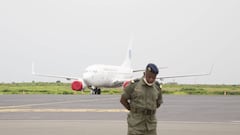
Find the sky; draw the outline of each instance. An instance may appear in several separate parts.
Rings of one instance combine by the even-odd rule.
[[[55,81],[60,79],[31,76],[31,68],[32,62],[34,62],[36,71],[42,73],[59,75],[76,76],[81,77],[86,67],[92,64],[99,64],[120,65],[124,59],[129,42],[133,38],[133,45],[132,66],[134,69],[145,68],[146,65],[151,62],[168,69],[161,69],[159,74],[163,76],[168,75],[179,75],[188,74],[205,73],[209,71],[212,65],[214,66],[211,76],[185,78],[171,79],[165,80],[165,82],[172,82],[198,84],[240,84],[240,21],[240,0],[234,0],[159,0],[70,0],[43,0],[39,1],[25,0],[6,0],[0,2],[0,82],[21,82],[42,81]]]

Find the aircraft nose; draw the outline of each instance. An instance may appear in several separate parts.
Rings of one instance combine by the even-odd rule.
[[[92,79],[93,78],[93,74],[89,72],[86,72],[83,74],[83,78],[87,80]]]

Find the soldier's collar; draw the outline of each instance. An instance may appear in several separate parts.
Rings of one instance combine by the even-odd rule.
[[[146,81],[145,77],[142,77],[141,82],[142,80],[142,84],[148,86],[148,87],[152,87],[153,86],[155,82],[151,84],[147,83],[147,79]]]

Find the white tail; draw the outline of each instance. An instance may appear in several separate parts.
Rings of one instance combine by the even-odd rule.
[[[131,68],[131,64],[132,54],[132,48],[133,40],[130,40],[130,42],[128,48],[126,57],[124,61],[121,66],[123,67],[130,68]]]

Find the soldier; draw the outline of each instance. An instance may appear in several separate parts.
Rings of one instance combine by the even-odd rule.
[[[120,102],[126,109],[130,111],[127,118],[128,128],[128,135],[157,135],[157,127],[156,110],[162,103],[162,97],[161,88],[159,83],[155,81],[156,77],[158,73],[158,69],[156,65],[151,63],[146,66],[146,71],[145,69],[144,75],[141,79],[132,81],[128,86],[124,88],[124,91],[121,97]]]

